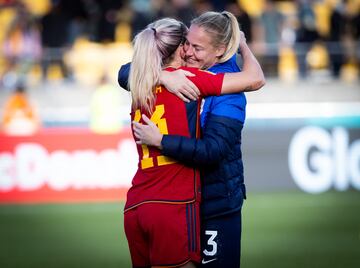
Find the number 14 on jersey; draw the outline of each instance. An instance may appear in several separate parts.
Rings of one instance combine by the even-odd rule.
[[[164,116],[165,112],[165,108],[164,105],[156,105],[155,110],[150,118],[152,122],[157,125],[157,126],[162,134],[168,134],[168,129],[166,119]],[[149,149],[147,145],[141,145],[143,154],[143,156],[141,160],[141,168],[144,169],[150,168],[155,166],[154,161],[154,157],[152,157],[151,158]],[[172,159],[168,157],[162,155],[158,155],[156,158],[157,166],[161,166],[171,164],[177,162]],[[141,111],[136,109],[135,114],[134,121],[139,122],[141,118]]]

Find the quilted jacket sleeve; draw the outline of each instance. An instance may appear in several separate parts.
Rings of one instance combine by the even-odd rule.
[[[162,141],[162,153],[173,158],[186,163],[198,165],[207,165],[218,162],[225,158],[226,156],[232,149],[235,144],[239,143],[239,139],[243,125],[240,121],[226,117],[214,115],[209,115],[205,128],[203,132],[203,137],[200,139],[191,138],[175,135],[164,135]]]
[[[129,91],[128,85],[128,81],[130,69],[130,64],[131,64],[130,62],[126,64],[121,66],[120,70],[118,72],[118,82],[121,87],[126,90]]]

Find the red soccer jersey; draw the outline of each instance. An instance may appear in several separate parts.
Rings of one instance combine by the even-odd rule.
[[[174,203],[185,203],[193,201],[199,197],[200,181],[199,172],[193,168],[177,162],[173,159],[162,155],[160,150],[154,147],[143,145],[137,145],[138,154],[139,156],[138,169],[132,181],[132,185],[127,194],[127,201],[125,207],[125,211],[142,204],[151,202]],[[162,134],[169,134],[180,135],[188,137],[197,137],[197,129],[199,129],[199,109],[201,100],[186,103],[162,86],[156,87],[156,100],[153,112],[149,117],[158,127]],[[180,67],[191,72],[196,76],[188,78],[199,88],[202,96],[213,95],[220,95],[224,74],[215,74],[194,68]],[[141,122],[141,113],[147,113],[140,109],[131,112],[131,119],[136,121]],[[170,68],[166,70],[172,71],[176,69]]]

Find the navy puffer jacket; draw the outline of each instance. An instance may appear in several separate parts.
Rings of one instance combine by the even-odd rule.
[[[245,196],[245,192],[242,157],[240,148],[241,142],[241,131],[243,126],[241,122],[235,119],[210,114],[207,119],[201,139],[190,139],[182,136],[170,135],[164,135],[162,142],[163,154],[175,158],[180,161],[192,165],[194,164],[201,167],[202,189],[202,215],[207,218],[218,216],[240,210]]]

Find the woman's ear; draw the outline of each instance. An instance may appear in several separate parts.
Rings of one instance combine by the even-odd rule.
[[[220,58],[221,57],[225,54],[226,48],[226,46],[225,45],[221,45],[216,49],[215,54],[216,52],[216,57]]]
[[[183,60],[185,54],[184,53],[183,47],[184,46],[180,45],[179,46],[176,50],[173,57],[174,57],[173,60],[178,63],[180,63],[180,67],[182,65],[184,64],[182,64]]]
[[[179,49],[180,56],[183,60],[185,56],[185,53],[186,55],[185,49],[183,44],[180,44],[178,49]]]

